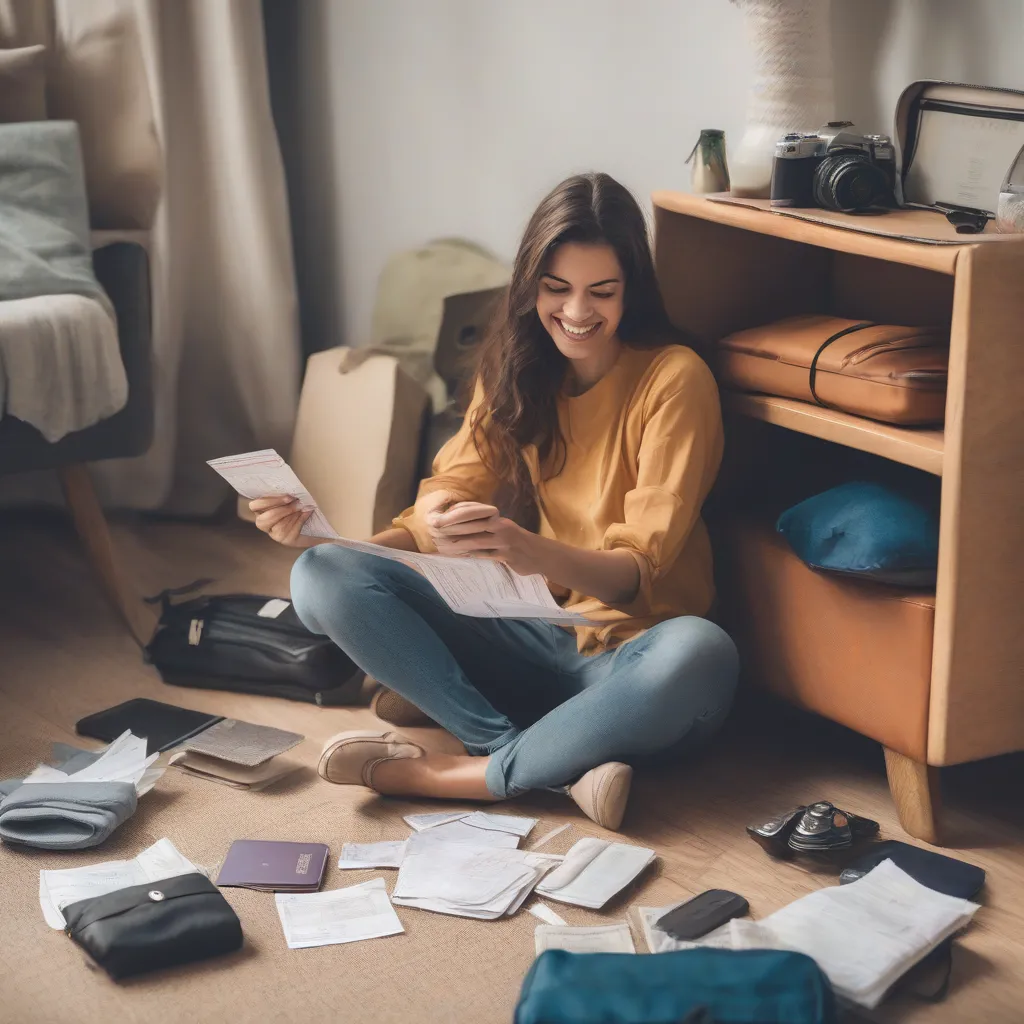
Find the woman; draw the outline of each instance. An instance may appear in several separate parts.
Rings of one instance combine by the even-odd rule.
[[[308,629],[330,636],[364,670],[463,741],[467,755],[429,754],[396,733],[343,733],[327,742],[319,771],[330,782],[368,785],[379,793],[496,801],[539,787],[567,792],[598,824],[617,830],[625,809],[633,770],[622,760],[696,747],[720,726],[732,702],[738,666],[734,645],[723,631],[704,618],[713,598],[711,551],[700,511],[722,458],[722,429],[716,384],[700,357],[675,341],[658,291],[643,214],[628,190],[603,173],[568,178],[543,200],[528,226],[514,264],[505,317],[484,344],[473,397],[461,430],[441,451],[415,505],[374,541],[395,548],[503,561],[519,574],[541,574],[565,607],[585,616],[589,624],[568,629],[537,620],[478,619],[452,613],[421,575],[402,564],[325,543],[300,555],[292,574],[292,602]],[[259,528],[289,546],[315,543],[299,535],[304,516],[291,501],[270,497],[251,502]],[[510,495],[505,516],[496,505],[501,490]],[[520,525],[533,510],[536,531]]]

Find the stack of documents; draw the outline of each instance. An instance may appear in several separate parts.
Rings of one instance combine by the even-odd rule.
[[[735,920],[729,922],[733,949],[770,948],[787,949],[805,953],[817,961],[839,995],[869,1009],[876,1007],[890,987],[907,971],[953,934],[967,925],[979,907],[970,901],[945,895],[920,884],[888,859],[854,883],[821,889],[789,904],[761,921]]]
[[[180,853],[168,839],[163,838],[131,860],[110,861],[71,869],[40,871],[39,899],[46,923],[52,928],[60,930],[66,925],[62,910],[73,903],[132,886],[196,872],[198,868]]]
[[[383,879],[378,878],[352,887],[308,894],[278,893],[274,899],[289,949],[346,943],[405,932],[388,898]]]
[[[582,927],[558,926],[542,924],[535,928],[535,949],[538,956],[543,952],[550,949],[560,949],[575,953],[636,953],[629,926],[625,922],[606,926]]]
[[[538,893],[554,900],[598,910],[637,877],[657,856],[651,849],[588,837],[577,842],[565,856],[564,861],[537,886]]]
[[[545,873],[558,863],[558,858],[517,850],[437,841],[423,834],[409,839],[392,898],[397,905],[490,921],[516,912]]]
[[[148,792],[162,775],[164,770],[149,767],[158,759],[158,752],[147,757],[147,739],[133,735],[130,730],[125,732],[105,748],[99,757],[86,767],[70,774],[46,765],[40,765],[23,780],[23,784],[34,783],[52,784],[94,782],[121,782],[133,785],[140,796]]]

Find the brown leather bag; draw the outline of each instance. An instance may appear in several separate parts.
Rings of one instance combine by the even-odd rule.
[[[911,426],[937,425],[943,423],[948,365],[949,334],[945,329],[884,325],[821,315],[800,315],[732,334],[717,342],[716,366],[720,381],[733,388],[798,399],[888,423]]]

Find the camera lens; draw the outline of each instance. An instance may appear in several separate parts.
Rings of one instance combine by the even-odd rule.
[[[847,152],[827,155],[818,166],[814,175],[813,188],[815,200],[820,207],[848,213],[861,211],[883,203],[890,194],[889,180],[883,169],[870,161],[866,154],[859,152]]]

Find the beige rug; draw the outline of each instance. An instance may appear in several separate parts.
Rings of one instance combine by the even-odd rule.
[[[0,848],[0,1019],[1,1024],[217,1024],[431,1022],[486,1024],[510,1021],[522,980],[532,962],[535,919],[525,911],[499,922],[480,922],[397,907],[406,934],[345,945],[288,951],[270,894],[225,889],[243,924],[246,948],[235,956],[114,985],[68,939],[44,924],[38,902],[38,870],[130,857],[165,835],[193,862],[215,871],[234,838],[326,841],[332,853],[325,889],[381,876],[392,886],[395,871],[339,871],[335,864],[343,842],[400,839],[409,833],[401,815],[443,805],[382,799],[363,789],[327,785],[310,768],[273,790],[248,794],[169,771],[128,823],[98,850],[61,854]],[[557,911],[573,925],[624,920],[636,905],[662,905],[717,886],[744,893],[756,917],[835,879],[832,873],[773,863],[744,836],[743,825],[778,807],[827,796],[851,810],[879,819],[887,836],[903,838],[889,800],[877,748],[830,726],[808,729],[808,719],[760,711],[738,715],[710,756],[695,765],[639,777],[625,824],[626,840],[656,848],[660,861],[601,914],[559,905]],[[309,738],[300,753],[313,766],[321,741],[340,729],[375,723],[367,709],[344,710],[164,686],[102,602],[67,530],[57,521],[0,516],[0,779],[25,771],[47,756],[52,741],[75,742],[72,723],[88,713],[141,695],[301,732]],[[964,856],[989,870],[988,904],[958,948],[953,991],[945,1004],[927,1007],[903,998],[889,1002],[879,1019],[919,1022],[979,1020],[999,1024],[1023,1019],[1024,967],[1024,825],[1020,808],[1021,761],[1013,760],[981,774],[953,776],[951,805]],[[285,594],[291,555],[237,524],[219,527],[147,522],[120,527],[117,541],[144,593],[212,574],[224,590]],[[542,818],[530,840],[567,821],[573,825],[547,847],[561,853],[583,835],[605,835],[562,797],[542,793],[515,801],[509,809]],[[417,737],[450,744],[437,730],[423,730]]]

